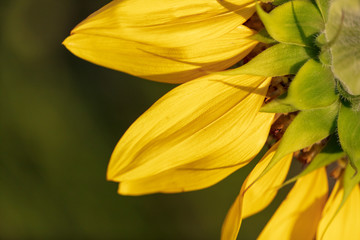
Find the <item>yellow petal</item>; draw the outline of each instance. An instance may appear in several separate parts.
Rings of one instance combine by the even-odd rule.
[[[320,220],[321,213],[326,201],[328,193],[328,185],[326,172],[324,168],[321,168],[299,179],[289,193],[286,199],[282,203],[261,233],[258,239],[260,240],[267,239],[271,240],[276,239],[307,240],[313,240],[315,236],[317,227]]]
[[[242,214],[242,204],[243,198],[241,194],[239,194],[228,212],[226,217],[222,226],[221,235],[221,240],[236,240],[239,232],[242,221],[242,217],[241,212]]]
[[[221,74],[213,74],[184,84],[171,91],[158,101],[133,124],[124,135],[116,147],[111,158],[108,169],[108,179],[119,182],[139,179],[155,175],[170,169],[202,160],[207,161],[212,168],[234,165],[249,161],[249,156],[243,156],[237,149],[242,142],[247,140],[248,136],[243,134],[253,123],[261,106],[271,78],[255,76],[228,76]],[[258,141],[263,144],[269,130],[262,132],[264,138],[247,143],[256,145]],[[273,119],[273,114],[268,114],[269,118]]]
[[[237,198],[230,209],[226,217],[222,230],[222,239],[227,240],[236,239],[240,228],[242,219],[258,212],[262,210],[269,205],[276,195],[278,191],[278,188],[286,178],[292,159],[292,154],[287,155],[281,160],[268,172],[264,176],[254,183],[254,182],[267,166],[277,150],[278,142],[268,151],[251,172],[244,182]]]
[[[339,180],[335,186],[328,201],[324,209],[322,218],[320,222],[317,234],[317,239],[328,240],[337,240],[341,239],[352,240],[360,240],[360,191],[358,184],[354,188],[344,204],[338,213],[329,225],[329,223],[337,210],[339,205],[342,200],[344,190],[341,186]]]
[[[250,52],[255,46],[257,42],[249,39],[254,32],[244,26],[240,26],[217,38],[211,39],[194,44],[182,47],[170,48],[160,47],[127,40],[121,37],[115,37],[101,34],[100,32],[96,34],[77,31],[66,39],[63,43],[71,52],[79,57],[96,64],[116,70],[121,71],[144,78],[157,81],[176,83],[181,83],[207,74],[210,72],[222,70],[231,66],[240,60]]]
[[[91,15],[77,26],[72,32],[79,33],[105,36],[139,42],[151,45],[165,47],[180,47],[190,45],[219,37],[231,31],[246,21],[255,12],[255,1],[251,0],[229,0],[225,1],[211,0],[151,0],[151,2],[143,0],[117,0],[110,3]]]
[[[232,143],[223,150],[216,153],[210,157],[204,158],[191,163],[180,166],[160,173],[155,175],[132,181],[125,181],[120,183],[118,193],[125,195],[136,195],[160,192],[165,193],[171,193],[198,190],[208,187],[220,181],[238,169],[245,165],[255,157],[262,147],[272,122],[272,115],[262,113],[258,113],[255,117],[252,124],[247,128],[243,134],[239,135],[237,140]],[[233,156],[234,160],[241,162],[238,164],[218,167],[218,162],[223,160],[225,165],[226,157]],[[229,164],[233,160],[229,160]]]
[[[243,213],[242,211],[243,218],[253,215],[262,210],[270,204],[275,197],[278,191],[280,186],[284,181],[286,177],[290,167],[292,158],[292,154],[288,154],[266,174],[252,185],[249,189],[245,192],[243,202]],[[264,157],[263,161],[260,161],[248,177],[245,182],[245,189],[247,189],[258,177],[269,163],[272,158],[277,150],[278,144],[275,144]]]

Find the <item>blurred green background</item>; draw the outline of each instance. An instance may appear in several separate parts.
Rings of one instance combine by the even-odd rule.
[[[228,209],[238,193],[242,182],[254,163],[242,169],[224,181],[211,188],[195,192],[170,195],[157,194],[139,197],[129,197],[116,195],[117,184],[105,181],[105,177],[108,160],[115,144],[130,124],[154,102],[174,86],[151,82],[97,66],[77,58],[65,49],[61,43],[75,25],[91,13],[110,1],[100,0],[95,1],[83,0],[12,0],[1,2],[1,96],[0,221],[0,239],[208,239],[218,239],[222,222]],[[239,239],[254,239],[259,233],[281,199],[279,198],[265,211],[245,221],[242,227]]]

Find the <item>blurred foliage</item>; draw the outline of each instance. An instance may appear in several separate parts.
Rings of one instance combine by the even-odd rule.
[[[105,181],[105,176],[108,160],[115,144],[130,124],[154,102],[174,86],[152,82],[140,79],[91,64],[75,57],[60,44],[76,24],[109,1],[61,0],[10,0],[1,2],[1,77],[0,94],[1,98],[0,163],[0,239],[62,239],[66,238],[95,239],[218,239],[222,222],[228,209],[238,193],[242,182],[254,163],[242,169],[221,183],[209,189],[188,193],[169,195],[158,194],[139,197],[128,197],[116,195],[117,184]],[[279,197],[272,207],[244,222],[239,239],[254,239],[274,211],[274,206],[279,204]]]

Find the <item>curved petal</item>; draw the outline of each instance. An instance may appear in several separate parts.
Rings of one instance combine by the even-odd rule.
[[[211,72],[222,70],[231,66],[247,55],[255,46],[258,42],[248,39],[255,32],[244,26],[240,26],[221,36],[194,44],[182,47],[170,48],[160,47],[127,40],[121,37],[114,37],[100,34],[88,33],[80,31],[68,37],[63,43],[72,53],[79,57],[96,64],[116,70],[121,71],[147,79],[164,82],[179,83],[205,75]]]
[[[244,193],[243,206],[243,213],[242,211],[243,218],[245,218],[255,214],[267,207],[272,201],[275,197],[281,185],[284,181],[288,173],[291,164],[292,158],[292,154],[287,155],[267,173],[262,177],[255,182],[251,187],[249,187],[258,177],[269,163],[272,158],[277,150],[278,144],[276,144],[269,151],[265,157],[264,155],[264,160],[258,163],[257,165],[248,177],[245,182],[245,189],[250,188]]]
[[[132,125],[120,140],[113,153],[108,168],[108,179],[119,182],[139,179],[155,175],[170,169],[195,162],[202,159],[208,161],[211,168],[227,166],[249,161],[248,157],[239,157],[237,149],[242,141],[246,141],[248,136],[243,133],[252,125],[265,96],[271,78],[241,75],[229,77],[223,74],[212,74],[194,81],[189,82],[174,89],[159,100]],[[268,132],[264,131],[263,135],[267,136]],[[270,113],[269,118],[274,116]]]
[[[119,184],[119,194],[128,195],[139,195],[159,192],[166,193],[171,193],[198,190],[211,186],[220,181],[249,162],[258,154],[267,138],[267,134],[272,123],[273,115],[271,114],[258,113],[255,117],[252,124],[229,146],[225,146],[224,150],[218,152],[211,156],[165,171],[155,175],[140,179],[131,181],[124,181]],[[228,164],[230,165],[219,167],[218,161],[224,161],[223,165]]]
[[[322,210],[326,201],[328,193],[328,183],[325,168],[321,168],[299,179],[265,227],[258,238],[259,240],[268,239],[272,239],[313,240],[316,234],[316,229],[320,220]]]
[[[251,0],[228,0],[224,1],[214,0],[152,0],[151,3],[143,0],[116,0],[111,2],[96,12],[91,15],[77,26],[75,28],[72,33],[80,33],[92,35],[99,35],[128,40],[143,43],[150,45],[165,47],[181,47],[190,45],[219,37],[231,31],[246,21],[255,11],[255,1]]]
[[[336,240],[340,239],[353,240],[360,240],[360,192],[359,185],[356,185],[340,210],[337,215],[333,218],[334,215],[337,210],[339,205],[342,200],[344,191],[340,184],[339,180],[336,184],[324,209],[322,218],[319,224],[317,235],[317,239],[328,240]],[[332,219],[332,221],[329,226],[329,224]]]
[[[270,204],[276,195],[279,187],[285,179],[291,164],[292,154],[287,155],[280,161],[268,172],[261,178],[254,182],[267,166],[277,150],[278,142],[268,151],[251,172],[244,182],[237,198],[230,209],[227,215],[222,228],[222,235],[221,239],[227,240],[236,239],[241,225],[242,219],[254,214],[262,210]]]

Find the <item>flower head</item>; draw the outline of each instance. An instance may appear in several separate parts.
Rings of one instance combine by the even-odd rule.
[[[109,163],[107,179],[119,183],[119,194],[136,195],[155,193],[171,193],[197,190],[213,185],[254,159],[267,142],[270,148],[245,180],[235,201],[229,211],[222,229],[222,240],[236,239],[243,219],[257,213],[267,207],[275,197],[280,187],[296,181],[292,189],[259,236],[260,239],[357,239],[360,234],[356,226],[360,221],[360,169],[360,100],[358,78],[348,77],[358,72],[360,61],[358,50],[359,35],[354,34],[360,27],[360,5],[356,0],[312,1],[274,1],[274,5],[261,5],[249,0],[201,0],[197,1],[179,0],[155,0],[148,4],[143,0],[124,0],[112,2],[90,16],[77,26],[64,42],[65,46],[76,55],[94,63],[152,80],[173,83],[185,83],[170,91],[134,122],[117,144]],[[297,175],[285,181],[293,157],[307,167]],[[247,26],[253,26],[254,17],[244,25],[254,12],[255,8],[264,27],[258,34]],[[340,52],[345,47],[354,53],[353,64],[344,67],[343,61],[350,51]],[[329,197],[329,178],[336,178],[336,184]],[[336,167],[330,175],[324,168],[332,163]],[[236,69],[224,70],[242,60]],[[258,41],[264,44],[255,48]]]

